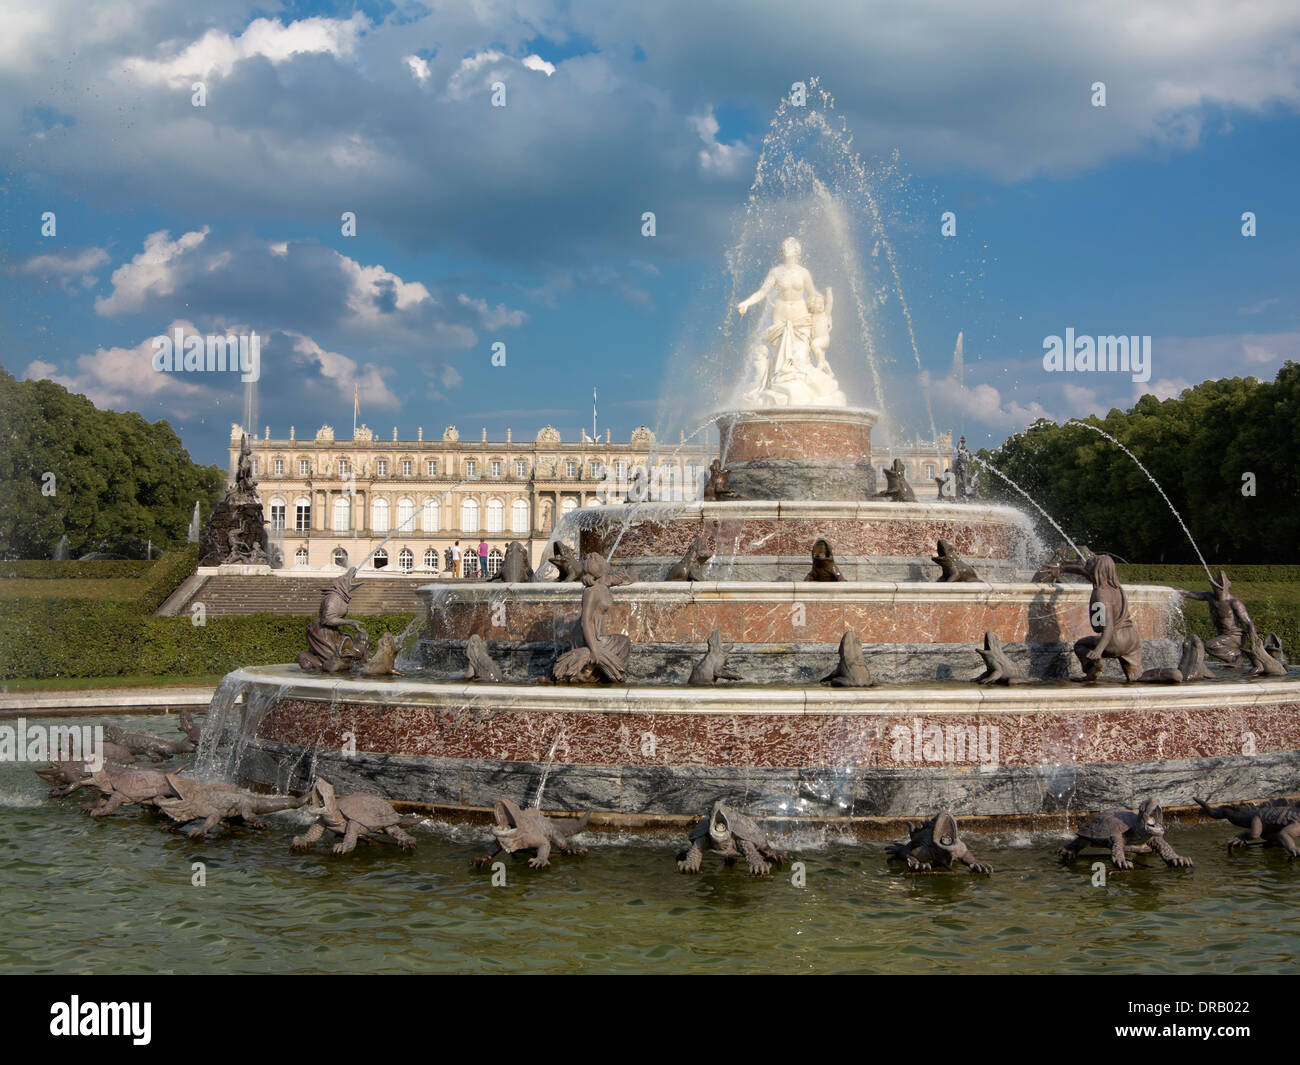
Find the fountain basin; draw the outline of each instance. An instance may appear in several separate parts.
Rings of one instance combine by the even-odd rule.
[[[311,769],[343,789],[369,790],[434,811],[482,812],[502,794],[530,802],[545,778],[543,808],[588,809],[604,823],[686,822],[722,796],[741,803],[762,817],[843,821],[927,817],[940,805],[977,819],[1023,821],[1157,797],[1167,806],[1190,805],[1194,793],[1233,803],[1295,789],[1300,745],[1300,691],[1291,680],[1224,680],[1171,687],[1051,684],[1005,689],[953,684],[849,690],[815,688],[489,685],[404,678],[355,680],[304,674],[293,665],[242,669],[229,678],[245,688],[247,710],[237,724],[243,749],[237,773],[245,783],[265,787],[304,787]]]
[[[628,679],[653,683],[684,682],[713,628],[719,629],[737,668],[752,681],[779,684],[815,682],[834,668],[839,640],[851,628],[863,642],[868,664],[878,682],[905,682],[974,678],[982,669],[971,635],[993,630],[1031,677],[1066,676],[1071,668],[1073,639],[1088,632],[1089,585],[855,582],[640,582],[618,588],[608,618],[613,631],[627,632],[634,644]],[[428,605],[428,618],[417,656],[424,667],[447,676],[464,669],[463,645],[472,633],[482,636],[510,679],[547,675],[556,657],[569,647],[579,610],[581,585],[535,582],[519,584],[426,585],[417,590]],[[1143,641],[1146,666],[1176,665],[1177,647],[1170,634],[1179,599],[1169,587],[1129,587],[1130,612]],[[1106,666],[1118,678],[1116,663]]]
[[[859,500],[876,492],[876,474],[871,462],[870,430],[878,415],[867,409],[814,407],[769,407],[756,410],[725,412],[718,417],[721,459],[730,471],[728,487],[741,500]]]
[[[814,501],[798,499],[591,506],[581,512],[580,550],[612,555],[612,563],[650,580],[661,579],[671,564],[679,560],[696,537],[702,537],[715,557],[707,575],[738,581],[800,581],[810,568],[810,552],[817,538],[830,541],[841,571],[848,581],[934,581],[940,571],[930,559],[940,538],[948,540],[984,580],[1014,581],[1028,578],[1042,556],[1030,521],[1021,511],[1005,506],[941,502],[896,503],[888,501]]]

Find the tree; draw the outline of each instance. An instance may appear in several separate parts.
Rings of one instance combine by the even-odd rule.
[[[1236,378],[1206,381],[1164,402],[1146,394],[1129,411],[1111,410],[1104,419],[1083,419],[1121,442],[1142,462],[1176,508],[1208,561],[1247,563],[1300,561],[1300,365],[1287,361],[1273,382]],[[980,457],[1017,482],[1077,541],[1132,561],[1186,563],[1198,561],[1195,550],[1171,509],[1135,462],[1112,442],[1080,423],[1056,424],[1044,418]],[[1024,507],[1024,500],[993,475],[981,479],[982,495]]]
[[[195,464],[166,420],[148,424],[139,414],[99,410],[84,396],[75,394],[50,381],[18,381],[0,366],[0,556],[12,558],[49,558],[61,536],[67,535],[73,557],[110,538],[131,537],[161,546],[183,541],[196,499],[209,510],[220,497],[225,478],[220,468]]]

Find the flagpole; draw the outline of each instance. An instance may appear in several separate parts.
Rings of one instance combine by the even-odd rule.
[[[597,391],[595,387],[593,387],[593,428],[592,434],[593,442],[597,437]]]
[[[358,386],[354,385],[354,412],[353,435],[353,440],[356,437],[357,421],[359,410],[359,401]]]

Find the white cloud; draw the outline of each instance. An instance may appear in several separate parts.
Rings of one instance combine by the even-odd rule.
[[[1244,315],[1253,315],[1261,313],[1268,308],[1280,302],[1280,297],[1271,297],[1259,301],[1253,304],[1239,308],[1238,313]]]
[[[922,372],[922,387],[930,387],[932,400],[936,406],[943,404],[950,410],[990,427],[1012,431],[1024,428],[1039,418],[1056,418],[1040,402],[1033,401],[1026,405],[1012,399],[1004,400],[998,389],[988,384],[978,384],[972,387],[961,384],[951,375],[932,381],[927,372]]]
[[[326,350],[310,337],[290,332],[286,334],[294,339],[295,360],[304,365],[315,366],[325,380],[335,387],[337,395],[351,402],[354,388],[360,402],[370,407],[395,409],[401,407],[401,401],[389,388],[384,379],[385,374],[392,372],[370,362],[362,366],[347,356]]]
[[[141,311],[150,300],[174,293],[177,283],[177,261],[202,244],[210,230],[205,225],[201,230],[191,231],[172,242],[169,231],[161,230],[148,235],[142,252],[112,273],[113,291],[106,297],[98,297],[95,302],[96,313],[107,316]]]
[[[106,250],[98,247],[91,247],[83,249],[70,249],[64,252],[37,255],[25,261],[20,268],[22,273],[39,277],[46,280],[57,280],[66,291],[73,292],[78,285],[83,289],[89,289],[98,282],[98,276],[92,271],[110,260]]]
[[[720,127],[711,107],[703,114],[688,117],[687,122],[704,143],[705,147],[697,153],[701,172],[706,176],[730,178],[746,173],[754,167],[754,152],[741,142],[724,144],[716,140]]]
[[[504,304],[498,304],[494,307],[490,307],[485,299],[473,299],[462,292],[456,297],[459,304],[472,310],[478,315],[484,329],[496,329],[506,327],[520,327],[529,319],[525,311],[508,309]]]
[[[86,395],[98,408],[139,409],[161,406],[174,413],[187,413],[199,407],[199,398],[211,395],[211,385],[238,383],[238,374],[188,374],[157,371],[153,368],[154,336],[149,336],[132,348],[115,347],[98,349],[92,354],[78,356],[76,362],[77,372],[67,375],[57,374],[55,365],[42,360],[34,360],[23,373],[27,379],[48,379],[74,392]],[[199,333],[191,321],[176,319],[165,329],[165,334],[172,337],[179,328],[185,338]]]
[[[1193,387],[1194,382],[1181,378],[1160,378],[1149,382],[1134,384],[1134,401],[1147,393],[1161,400],[1176,398],[1186,389]]]
[[[410,70],[413,77],[421,84],[427,82],[431,76],[431,69],[429,63],[424,59],[415,55],[409,55],[403,58]]]
[[[347,21],[316,16],[284,24],[277,19],[260,18],[250,22],[241,35],[235,36],[212,28],[200,38],[167,59],[130,58],[124,65],[126,71],[144,81],[161,81],[178,87],[194,78],[203,78],[215,74],[222,77],[228,76],[238,62],[256,56],[264,57],[274,64],[280,64],[299,54],[322,53],[338,56],[349,56],[355,51],[358,40],[370,24],[360,12]]]
[[[521,64],[527,69],[545,73],[548,77],[554,74],[556,69],[554,65],[534,53],[523,58]]]

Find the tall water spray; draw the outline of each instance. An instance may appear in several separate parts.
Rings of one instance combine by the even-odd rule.
[[[834,331],[828,356],[851,405],[874,407],[881,414],[880,427],[884,435],[898,435],[899,421],[911,421],[937,439],[927,380],[922,375],[921,358],[890,227],[898,224],[885,208],[883,199],[902,200],[896,192],[904,187],[895,156],[870,167],[855,150],[845,119],[836,113],[833,98],[810,77],[804,106],[785,98],[777,108],[763,140],[747,202],[737,224],[737,237],[726,255],[725,306],[721,323],[705,338],[685,339],[676,354],[657,425],[662,437],[684,424],[687,417],[739,406],[747,355],[759,340],[761,315],[738,316],[735,303],[756,288],[772,264],[772,254],[786,236],[798,237],[806,252],[806,264],[818,281],[835,289]],[[700,397],[698,409],[682,410],[682,394]],[[909,398],[921,396],[916,410],[903,409]]]

